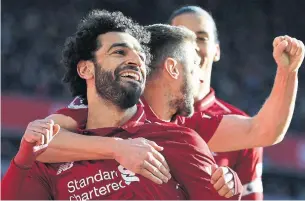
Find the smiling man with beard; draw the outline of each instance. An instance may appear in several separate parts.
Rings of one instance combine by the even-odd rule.
[[[148,170],[157,174],[154,161],[146,161],[141,165],[146,167],[141,177],[128,170],[114,160],[106,160],[82,161],[66,163],[45,164],[35,161],[36,157],[44,151],[48,149],[48,145],[59,128],[54,123],[47,120],[37,120],[29,124],[21,142],[20,148],[2,181],[2,199],[37,199],[44,200],[48,199],[71,200],[106,199],[111,200],[126,199],[223,199],[214,189],[210,182],[211,174],[210,166],[216,164],[205,142],[193,130],[168,123],[163,123],[159,121],[155,123],[148,120],[141,105],[136,105],[144,89],[146,74],[145,55],[149,56],[146,46],[149,41],[149,33],[119,12],[97,11],[90,13],[79,25],[76,33],[71,37],[67,39],[63,53],[63,61],[67,71],[65,79],[70,85],[73,95],[82,97],[88,105],[88,115],[84,124],[78,126],[78,132],[84,135],[109,137],[115,140],[144,137],[157,143],[164,147],[164,152],[174,177],[161,185],[155,183],[144,177],[151,174]],[[186,91],[181,88],[191,76],[196,65],[183,65],[181,59],[186,55],[173,55],[159,61],[168,73],[167,79],[174,81],[169,88],[176,91],[175,100],[185,100],[185,92],[191,93],[187,96],[190,102],[173,102],[173,106],[191,114],[195,86],[192,81]],[[163,30],[173,30],[168,36],[180,41],[179,51],[188,52],[189,62],[195,62],[198,57],[196,52],[195,35],[186,29],[168,26],[156,26]],[[236,194],[235,199],[241,196],[241,184],[236,175],[234,176]],[[164,38],[165,32],[159,36]],[[171,93],[164,96],[172,96]]]
[[[105,71],[102,66],[94,62],[94,68],[96,73],[95,78],[95,83],[97,92],[100,96],[109,101],[113,103],[122,109],[127,109],[135,105],[138,101],[142,93],[143,89],[143,85],[139,85],[139,83],[143,84],[144,80],[143,75],[138,68],[131,65],[121,66],[116,69],[113,73],[110,71]]]

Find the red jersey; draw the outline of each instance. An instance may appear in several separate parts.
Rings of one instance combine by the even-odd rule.
[[[44,200],[48,199],[71,200],[106,199],[111,200],[126,199],[157,199],[161,200],[196,199],[201,200],[206,199],[210,200],[217,199],[225,199],[217,194],[210,182],[211,173],[208,170],[211,164],[215,164],[213,157],[206,144],[197,133],[190,129],[170,123],[165,124],[159,123],[152,123],[146,119],[146,116],[142,107],[138,106],[137,113],[124,125],[120,127],[112,127],[88,130],[78,130],[85,135],[94,135],[108,137],[119,137],[124,139],[141,137],[151,140],[164,147],[163,153],[170,167],[173,178],[168,183],[160,185],[156,184],[149,180],[126,169],[114,160],[82,161],[65,163],[47,164],[36,162],[30,170],[23,170],[19,168],[12,162],[2,182],[2,192],[3,198],[15,198],[14,193],[18,194],[18,198],[25,199],[39,199]],[[242,185],[234,172],[237,195],[230,199],[236,199],[240,198]],[[20,191],[15,192],[16,188]]]
[[[244,186],[244,190],[242,199],[249,200],[263,200],[263,189],[261,177],[262,176],[262,172],[263,148],[255,148],[253,149],[249,149],[237,151],[221,153],[213,153],[215,159],[218,165],[223,166],[227,166],[231,168],[236,171],[241,181]],[[247,114],[233,106],[217,98],[213,89],[211,89],[210,93],[202,100],[195,104],[195,112],[194,116],[186,120],[184,125],[195,130],[198,133],[204,138],[207,139],[202,134],[201,130],[196,129],[195,125],[199,122],[198,117],[201,118],[201,116],[206,115],[212,116],[219,115],[236,114],[245,116],[249,116]],[[211,139],[212,136],[207,136]]]
[[[243,199],[250,200],[259,200],[263,199],[263,190],[261,177],[262,175],[262,170],[263,148],[256,148],[254,149],[249,149],[223,153],[213,153],[215,159],[218,165],[223,166],[227,166],[236,171],[244,186]],[[190,118],[186,118],[178,115],[173,122],[180,125],[193,129],[207,142],[212,138],[223,116],[227,114],[235,114],[247,116],[247,114],[233,106],[215,97],[215,93],[213,89],[211,89],[210,93],[203,99],[195,104],[195,114]],[[79,123],[85,123],[87,116],[87,106],[81,103],[80,98],[75,98],[67,108],[62,109],[57,112],[58,113],[73,117]],[[139,104],[143,106],[149,120],[154,121],[158,121],[156,116],[143,97]]]
[[[185,121],[189,119],[182,116],[178,116],[170,122],[173,123],[190,128],[197,131],[195,132],[200,132],[201,137],[207,142],[210,140],[217,128],[222,118],[222,115],[215,115],[211,117],[209,116],[196,114],[196,119],[201,123],[194,123],[194,121]],[[65,108],[59,109],[56,113],[71,117],[80,125],[86,123],[88,112],[88,106],[82,103],[81,98],[77,97]],[[154,122],[167,123],[162,121],[155,115],[153,111],[142,96],[138,104],[138,105],[144,108],[145,113],[148,120]]]

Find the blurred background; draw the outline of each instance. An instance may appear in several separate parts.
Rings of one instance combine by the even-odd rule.
[[[272,40],[279,35],[289,35],[305,41],[305,1],[301,0],[280,1],[276,0],[228,0],[152,0],[148,1],[132,0],[54,0],[50,1],[32,0],[3,0],[1,16],[1,80],[2,89],[1,98],[1,175],[5,172],[12,157],[17,151],[21,137],[28,123],[33,120],[45,117],[59,108],[66,106],[72,98],[66,86],[61,83],[62,73],[62,68],[59,61],[64,39],[73,33],[79,20],[90,10],[94,8],[122,11],[126,15],[130,16],[143,25],[166,22],[172,11],[184,5],[197,5],[211,12],[216,22],[219,32],[221,48],[221,60],[213,67],[213,85],[219,97],[246,111],[251,115],[255,114],[264,102],[270,92],[276,68],[272,55]],[[304,64],[299,75],[299,89],[295,113],[293,120],[286,138],[281,144],[265,149],[264,154],[264,169],[263,178],[265,199],[305,199],[305,70]]]

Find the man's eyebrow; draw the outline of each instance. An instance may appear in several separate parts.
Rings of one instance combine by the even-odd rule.
[[[112,49],[116,47],[123,47],[132,48],[126,43],[115,43],[111,45],[107,51],[108,52]]]
[[[205,31],[204,31],[200,30],[202,31],[197,31],[196,34],[203,34],[207,35],[209,34]]]
[[[116,47],[123,47],[131,49],[134,49],[139,52],[143,52],[143,49],[138,47],[133,47],[130,45],[126,43],[115,43],[113,44],[109,47],[109,48],[107,52],[108,52],[112,49]]]

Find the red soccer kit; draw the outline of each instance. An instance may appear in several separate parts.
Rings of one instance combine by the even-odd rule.
[[[261,148],[256,148],[254,149],[249,149],[231,152],[219,153],[213,153],[217,164],[221,166],[227,166],[236,171],[244,186],[243,190],[244,190],[242,199],[249,200],[263,200],[263,190],[261,177],[262,173],[262,163],[263,155],[262,157],[263,149]],[[218,127],[223,115],[230,114],[235,114],[247,116],[245,113],[233,106],[215,97],[215,93],[212,87],[210,93],[203,99],[195,104],[195,114],[190,118],[179,116],[174,120],[174,123],[193,129],[207,142],[210,140]],[[73,117],[78,123],[85,123],[87,116],[87,106],[83,104],[79,98],[75,98],[68,107],[60,110],[57,113]],[[152,121],[158,121],[156,116],[143,97],[139,104],[143,106],[148,119]]]
[[[173,178],[166,184],[158,185],[143,177],[135,174],[124,168],[114,160],[107,160],[85,161],[51,164],[47,164],[36,162],[30,170],[23,170],[19,168],[12,162],[2,182],[2,199],[38,199],[42,200],[51,199],[67,200],[106,199],[111,200],[126,199],[172,199],[176,200],[181,199],[203,200],[224,199],[224,197],[220,197],[213,187],[210,183],[210,172],[207,170],[210,165],[215,164],[213,157],[206,144],[199,135],[190,129],[170,123],[165,124],[159,123],[153,123],[147,120],[143,108],[139,105],[137,112],[125,125],[118,127],[114,127],[89,130],[78,130],[85,135],[93,135],[109,137],[119,137],[124,139],[141,137],[151,140],[164,147],[163,153],[170,167]],[[234,177],[237,190],[241,195],[241,184],[235,173]],[[23,187],[17,193],[18,185]],[[231,199],[236,199],[240,196],[238,194]]]
[[[236,171],[241,181],[244,186],[243,190],[244,190],[242,199],[249,200],[263,200],[263,189],[261,177],[262,176],[262,172],[263,148],[255,148],[253,149],[249,149],[237,151],[221,153],[213,153],[215,159],[217,164],[221,166],[227,166],[231,168]],[[206,115],[211,116],[234,114],[248,116],[247,114],[235,107],[215,97],[215,93],[213,89],[211,89],[210,93],[203,99],[195,104],[195,113],[193,117],[185,120],[184,126],[194,129],[207,142],[211,139],[212,135],[206,135],[204,125],[200,125],[202,117]]]

